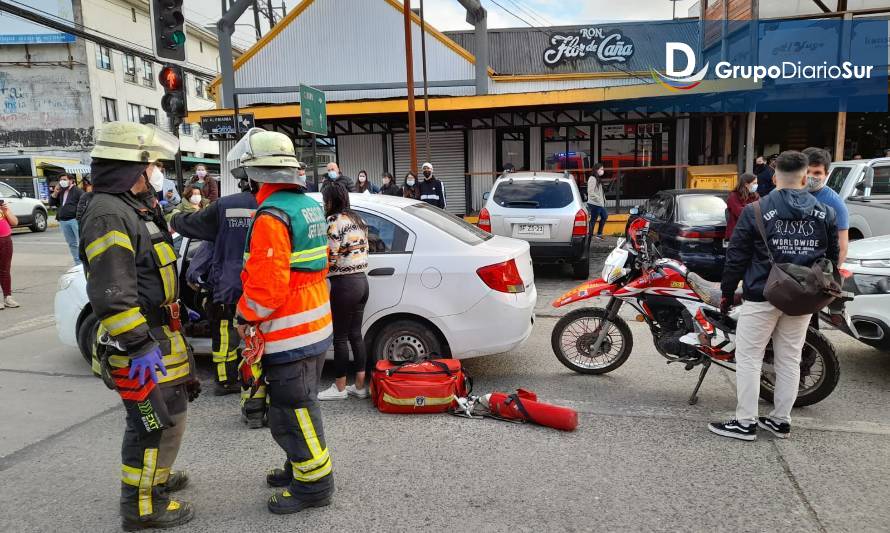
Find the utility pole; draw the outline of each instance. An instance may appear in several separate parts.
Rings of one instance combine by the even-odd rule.
[[[422,61],[422,69],[424,96],[424,114],[425,146],[426,150],[425,161],[431,161],[430,132],[429,98],[426,53],[426,38],[424,12],[424,0],[420,0],[421,37]]]
[[[272,5],[272,0],[266,0],[266,7],[269,23],[269,29],[275,26],[276,22],[275,15]]]
[[[404,14],[405,47],[406,59],[407,91],[410,163],[410,171],[417,174],[417,152],[416,123],[414,89],[413,57],[412,46],[411,15],[410,0],[404,0],[404,4],[403,8]]]
[[[253,0],[253,10],[255,33],[257,41],[261,40],[262,35],[260,21],[260,16],[259,5],[258,0]]]

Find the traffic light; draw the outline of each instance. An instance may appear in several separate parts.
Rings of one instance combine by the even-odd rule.
[[[173,61],[184,62],[186,58],[185,47],[186,36],[184,27],[185,19],[182,11],[183,7],[183,0],[150,0],[150,10],[152,25],[154,52],[158,58]]]
[[[161,104],[162,109],[173,119],[180,119],[186,116],[187,112],[187,105],[185,87],[185,82],[182,68],[177,65],[167,64],[160,70],[159,77],[159,83],[164,89],[165,94],[162,99]]]

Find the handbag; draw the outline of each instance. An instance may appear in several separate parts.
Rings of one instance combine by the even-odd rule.
[[[840,274],[831,261],[826,258],[819,258],[810,266],[796,265],[792,263],[777,263],[774,258],[767,239],[762,217],[761,201],[754,203],[755,220],[770,259],[771,267],[763,293],[765,298],[774,306],[787,315],[798,316],[813,314],[828,305],[842,295]]]
[[[397,364],[387,360],[377,361],[372,377],[371,390],[372,401],[379,411],[385,413],[413,414],[426,413],[442,413],[457,405],[456,398],[468,396],[472,388],[472,380],[458,359],[430,359],[422,361]]]

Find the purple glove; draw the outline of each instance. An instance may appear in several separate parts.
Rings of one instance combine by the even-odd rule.
[[[138,382],[141,388],[146,382],[145,373],[147,370],[151,379],[154,383],[158,382],[155,370],[156,366],[163,375],[167,376],[167,371],[162,359],[160,347],[156,347],[147,353],[130,361],[129,379],[134,379],[138,374]]]

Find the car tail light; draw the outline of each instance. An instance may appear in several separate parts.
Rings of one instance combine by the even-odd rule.
[[[491,233],[491,220],[489,211],[484,207],[480,212],[477,224],[479,228],[487,232]]]
[[[499,292],[510,293],[520,293],[525,291],[524,283],[520,275],[514,259],[508,261],[487,266],[477,269],[477,273],[484,283],[492,289]]]
[[[574,236],[586,236],[588,233],[588,216],[587,212],[583,209],[579,209],[575,216],[573,229],[572,234]]]
[[[719,230],[713,231],[703,231],[681,230],[678,235],[678,240],[685,241],[702,241],[704,242],[716,239],[723,239],[724,235],[724,232]]]

